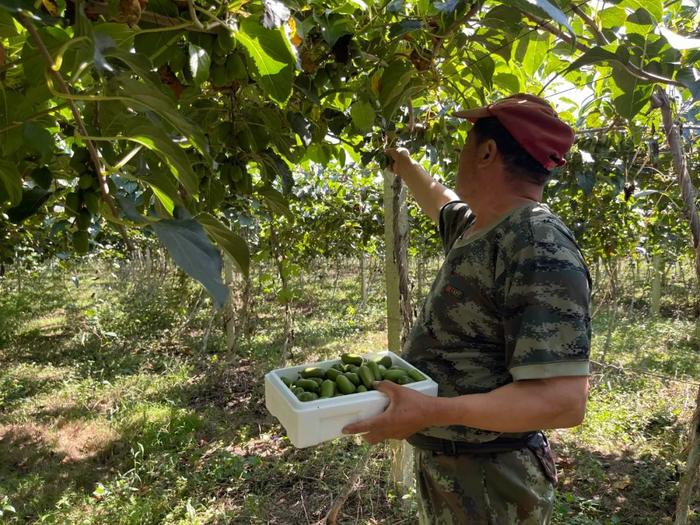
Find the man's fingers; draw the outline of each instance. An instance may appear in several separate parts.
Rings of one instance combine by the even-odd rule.
[[[386,394],[389,398],[391,403],[397,393],[397,389],[401,387],[400,386],[390,381],[382,380],[384,381],[376,381],[372,384],[376,390]]]
[[[377,421],[381,418],[382,414],[380,415],[365,419],[361,421],[347,425],[341,430],[345,434],[355,434],[359,433],[368,432],[372,430],[375,426]]]
[[[394,160],[397,160],[401,156],[410,157],[409,151],[405,148],[399,147],[401,148],[388,148],[384,150],[385,154]]]

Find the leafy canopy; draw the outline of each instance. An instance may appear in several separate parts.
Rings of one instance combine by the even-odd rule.
[[[561,115],[579,130],[600,130],[607,142],[596,151],[598,134],[583,134],[566,169],[555,176],[553,203],[571,203],[572,222],[581,223],[581,235],[597,255],[606,256],[632,249],[623,242],[625,227],[610,233],[603,225],[629,224],[630,213],[637,214],[636,227],[663,224],[667,233],[674,229],[668,199],[634,200],[637,212],[630,206],[630,186],[654,192],[668,171],[668,154],[659,148],[659,116],[650,111],[649,96],[657,83],[672,88],[682,118],[695,123],[700,95],[700,39],[691,35],[699,20],[696,1],[627,0],[600,3],[538,0],[498,1],[311,0],[306,2],[181,0],[112,0],[108,3],[80,0],[0,0],[0,259],[11,260],[15,245],[28,237],[40,239],[46,252],[66,250],[69,243],[78,254],[115,239],[115,227],[130,236],[138,231],[158,237],[185,271],[202,282],[219,302],[226,300],[219,275],[221,249],[247,273],[251,254],[261,249],[256,239],[244,240],[247,222],[283,220],[299,230],[299,239],[325,236],[327,246],[336,246],[337,221],[306,221],[296,185],[308,177],[318,188],[326,174],[379,169],[385,146],[402,144],[416,151],[432,174],[449,180],[468,125],[450,116],[454,109],[480,105],[519,91],[540,93],[554,101]],[[359,175],[344,179],[333,175],[351,191],[360,191],[374,179]],[[348,217],[369,228],[366,218]],[[365,210],[377,216],[377,206]]]

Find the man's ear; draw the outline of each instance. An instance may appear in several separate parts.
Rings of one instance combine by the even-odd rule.
[[[498,152],[498,149],[495,140],[489,139],[479,144],[477,151],[477,162],[481,167],[487,166],[494,162]]]

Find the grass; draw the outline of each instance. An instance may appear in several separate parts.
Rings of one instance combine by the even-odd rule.
[[[351,437],[304,449],[291,447],[280,424],[265,410],[262,376],[270,368],[329,358],[343,351],[361,352],[385,346],[382,296],[377,281],[366,305],[361,303],[356,275],[350,269],[339,276],[317,272],[295,288],[293,342],[288,362],[282,362],[282,312],[274,279],[260,279],[254,294],[252,331],[234,355],[226,351],[220,313],[212,321],[213,309],[195,285],[174,271],[95,259],[77,264],[40,268],[29,275],[9,272],[0,288],[0,523],[115,524],[311,524],[324,516],[369,447]],[[594,321],[593,359],[606,364],[594,366],[587,418],[579,428],[551,432],[560,472],[554,523],[562,525],[670,524],[685,456],[682,451],[697,388],[688,382],[700,375],[697,342],[685,292],[669,287],[660,319],[646,316],[643,288],[633,302],[623,297],[613,322],[610,308],[602,307]],[[415,501],[412,491],[401,496],[389,480],[391,450],[386,444],[372,448],[369,463],[339,517],[342,524],[415,524]],[[690,523],[700,523],[697,501],[691,513]],[[209,325],[213,327],[205,349],[202,344]]]

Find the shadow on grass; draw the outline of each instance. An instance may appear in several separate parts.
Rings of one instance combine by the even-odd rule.
[[[618,524],[623,525],[671,525],[677,497],[677,486],[681,470],[680,462],[676,459],[646,453],[638,455],[628,449],[617,454],[605,454],[569,443],[562,445],[555,442],[553,448],[556,454],[560,480],[558,488],[554,523],[564,525]],[[699,524],[698,520],[689,523]]]
[[[46,428],[35,424],[19,424],[5,427],[0,432],[0,465],[2,465],[2,489],[5,494],[9,494],[17,512],[14,522],[21,523],[31,523],[43,513],[54,508],[57,503],[67,491],[76,490],[92,493],[96,483],[110,474],[114,465],[114,458],[124,446],[115,441],[106,440],[100,449],[91,450],[97,444],[85,442],[85,449],[79,450],[80,444],[67,442],[61,447],[51,443],[48,437]],[[66,439],[71,440],[67,434]]]
[[[9,413],[24,400],[32,397],[50,392],[61,387],[61,381],[57,378],[27,377],[13,377],[11,374],[6,376],[0,376],[0,413]]]
[[[47,335],[32,333],[19,337],[13,345],[12,355],[8,355],[7,363],[17,363],[28,362],[36,364],[70,368],[79,377],[91,377],[109,381],[118,376],[134,374],[146,369],[150,371],[160,371],[167,368],[167,362],[173,357],[167,352],[139,348],[138,344],[134,344],[106,339],[101,340],[91,334],[82,344],[76,334],[64,333]]]

